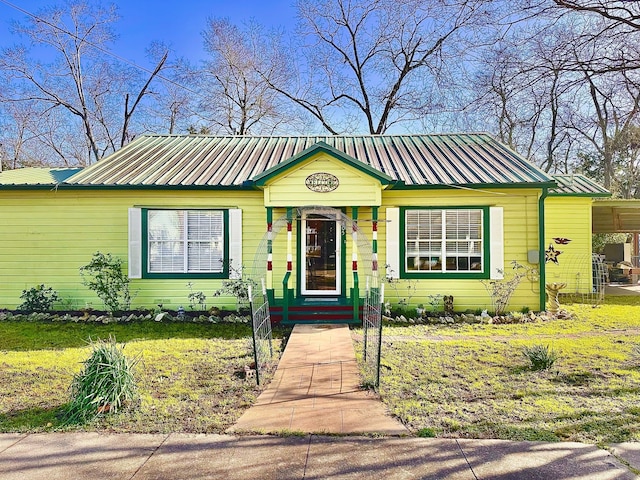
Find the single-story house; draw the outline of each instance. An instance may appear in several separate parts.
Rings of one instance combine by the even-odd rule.
[[[224,280],[242,275],[265,287],[273,306],[311,304],[316,311],[333,306],[352,306],[355,297],[378,280],[385,282],[385,299],[391,303],[427,304],[438,295],[453,295],[455,311],[493,308],[487,289],[489,282],[510,277],[513,261],[529,272],[510,300],[509,310],[545,309],[545,282],[567,282],[571,291],[591,291],[591,207],[593,198],[610,196],[606,190],[581,175],[549,175],[486,133],[418,135],[263,137],[242,136],[144,135],[113,154],[84,169],[26,169],[0,172],[0,308],[16,308],[21,291],[43,283],[55,289],[63,300],[61,308],[103,307],[97,297],[82,284],[78,271],[98,251],[123,259],[128,271],[134,307],[187,307],[189,291],[203,291],[210,304],[236,306],[231,296],[210,297]]]

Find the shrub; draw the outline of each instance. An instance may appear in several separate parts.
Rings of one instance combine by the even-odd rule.
[[[103,301],[107,309],[112,312],[129,309],[131,301],[129,290],[129,280],[126,274],[123,272],[121,259],[112,257],[110,253],[106,255],[96,251],[94,254],[90,263],[80,268],[80,273],[83,280],[83,284],[96,293],[99,298]]]
[[[496,315],[503,315],[505,312],[512,296],[521,282],[527,275],[531,269],[528,268],[515,261],[511,261],[512,271],[509,276],[504,272],[504,278],[499,280],[481,281],[490,296],[493,308]]]
[[[47,287],[43,284],[31,288],[28,290],[24,290],[20,296],[23,301],[18,307],[19,310],[24,310],[38,312],[50,311],[54,303],[60,299],[56,291],[51,287]]]
[[[213,296],[218,296],[225,294],[232,296],[236,299],[237,310],[240,311],[241,307],[247,307],[249,304],[249,285],[255,290],[257,286],[256,282],[250,278],[245,278],[243,272],[245,267],[235,268],[230,265],[229,270],[231,278],[222,282],[222,287],[217,290],[213,293]]]
[[[65,411],[65,419],[67,423],[83,423],[91,420],[103,413],[115,413],[122,408],[123,404],[134,399],[136,392],[136,385],[133,373],[133,369],[139,358],[130,361],[124,354],[124,345],[118,347],[115,338],[111,337],[107,340],[98,340],[91,343],[92,351],[90,356],[84,363],[84,368],[80,374],[74,376],[71,387],[71,400]]]
[[[206,295],[201,291],[193,291],[193,284],[188,281],[187,286],[189,289],[188,299],[191,310],[195,310],[197,305],[199,310],[203,311],[206,310]]]
[[[552,367],[556,361],[558,357],[557,353],[547,345],[536,344],[532,346],[523,348],[523,355],[530,363],[529,367],[533,370],[537,371],[542,370],[546,370]]]
[[[423,438],[433,438],[437,436],[436,433],[435,429],[429,427],[425,427],[417,431],[417,436]]]

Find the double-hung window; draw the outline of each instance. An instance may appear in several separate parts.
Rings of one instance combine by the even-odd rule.
[[[406,277],[435,273],[448,274],[481,274],[485,271],[486,209],[481,208],[437,209],[404,209],[403,264],[403,270]]]
[[[129,278],[235,278],[240,274],[242,266],[242,210],[237,208],[219,209],[183,209],[130,207],[129,212],[129,241],[128,264]]]
[[[225,269],[225,253],[226,249],[225,232],[225,212],[221,210],[147,210],[147,273],[152,274],[222,274]]]

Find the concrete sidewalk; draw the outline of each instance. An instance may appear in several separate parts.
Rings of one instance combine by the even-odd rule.
[[[253,406],[242,415],[238,421],[227,433],[249,432],[256,433],[271,433],[294,432],[308,433],[404,435],[409,433],[401,423],[389,415],[376,393],[360,389],[361,380],[349,328],[344,325],[297,325],[293,329],[272,381]]]
[[[622,460],[595,446],[576,443],[513,442],[489,440],[426,439],[403,437],[378,438],[322,436],[311,435],[286,437],[171,434],[167,435],[74,433],[54,433],[50,434],[0,434],[0,480],[109,479],[113,480],[172,479],[354,479],[368,479],[561,480],[629,480],[637,478],[624,463],[640,469],[640,444],[617,444],[611,448]]]

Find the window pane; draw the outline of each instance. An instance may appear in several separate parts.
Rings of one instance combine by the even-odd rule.
[[[165,272],[174,273],[184,271],[184,246],[183,242],[184,230],[184,216],[181,211],[159,210],[157,211],[149,211],[148,217],[149,261],[149,272],[154,273],[161,273]]]
[[[148,231],[150,240],[182,240],[184,235],[184,217],[181,211],[149,211],[148,220]]]
[[[222,272],[224,267],[223,262],[224,242],[223,231],[223,212],[219,211],[191,211],[187,212],[188,224],[188,272]]]
[[[189,242],[188,247],[188,252],[189,272],[223,272],[223,252],[220,246],[216,247],[210,242]]]
[[[149,242],[149,272],[154,273],[170,272],[177,273],[184,271],[184,249],[183,242],[164,241],[160,242]]]
[[[442,210],[407,210],[405,228],[406,235],[405,250],[406,255],[405,264],[407,271],[440,271],[442,268],[441,254],[442,246],[441,242],[442,236]]]

